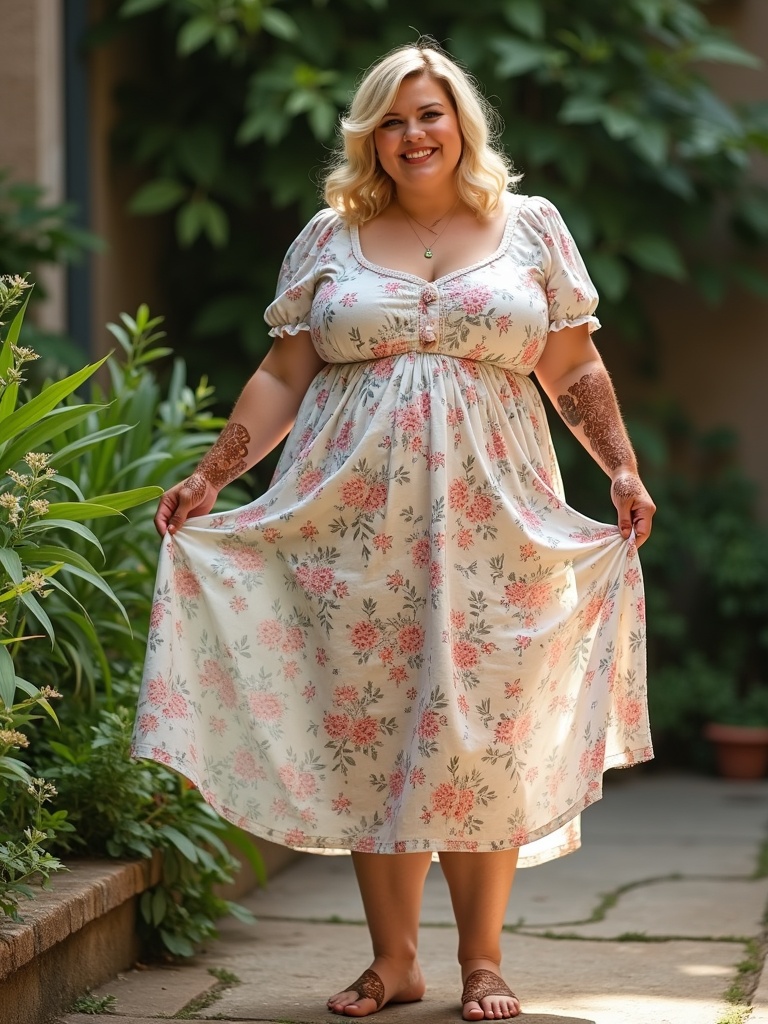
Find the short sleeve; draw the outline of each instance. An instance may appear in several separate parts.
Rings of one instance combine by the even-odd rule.
[[[535,195],[526,201],[523,214],[541,240],[545,286],[549,313],[549,331],[557,331],[587,323],[591,333],[600,328],[600,322],[594,313],[598,303],[598,295],[574,241],[558,210],[550,201]]]
[[[274,337],[291,336],[310,329],[309,321],[312,303],[324,251],[338,228],[342,223],[337,213],[328,208],[318,212],[303,229],[288,249],[280,270],[275,298],[265,311],[264,318],[270,329],[269,334]]]

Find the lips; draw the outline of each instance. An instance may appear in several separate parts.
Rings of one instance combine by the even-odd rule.
[[[428,159],[436,150],[433,148],[420,148],[422,149],[412,150],[402,154],[402,158],[408,162],[419,162]]]

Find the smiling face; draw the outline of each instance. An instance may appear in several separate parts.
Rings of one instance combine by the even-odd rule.
[[[449,95],[442,84],[426,73],[404,79],[389,111],[383,116],[374,132],[374,142],[381,167],[392,179],[397,189],[414,190],[428,189],[431,194],[442,188],[447,192],[454,192],[455,171],[462,154],[462,140],[456,111]]]

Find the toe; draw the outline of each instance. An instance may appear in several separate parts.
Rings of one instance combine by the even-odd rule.
[[[468,1001],[463,1008],[463,1019],[469,1021],[479,1021],[485,1019],[485,1012],[478,1002],[474,1001]]]

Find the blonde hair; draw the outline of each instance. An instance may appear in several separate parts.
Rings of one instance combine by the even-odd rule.
[[[391,108],[401,84],[407,78],[426,74],[444,87],[455,109],[463,144],[461,157],[456,170],[456,184],[459,198],[479,215],[489,215],[496,209],[503,193],[522,178],[513,173],[511,164],[496,142],[499,132],[500,120],[472,77],[434,44],[418,44],[399,47],[380,59],[364,76],[340,125],[341,142],[324,183],[325,201],[349,223],[363,223],[379,214],[395,198],[394,182],[379,165],[374,142],[374,132],[386,112]]]

